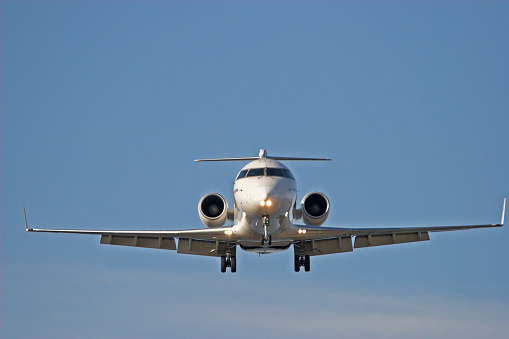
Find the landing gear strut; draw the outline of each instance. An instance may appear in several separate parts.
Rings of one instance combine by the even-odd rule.
[[[294,265],[295,269],[295,272],[299,272],[300,271],[300,267],[304,267],[306,272],[309,272],[310,270],[310,256],[308,255],[300,256],[302,255],[295,255]]]
[[[262,221],[264,229],[264,234],[262,237],[261,244],[262,246],[267,242],[269,246],[270,245],[272,244],[272,240],[271,235],[268,234],[268,228],[270,225],[270,220],[268,215],[263,215],[262,217]]]
[[[227,253],[227,255],[225,256],[221,256],[221,272],[224,273],[226,272],[227,267],[230,267],[231,272],[234,273],[236,272],[236,256],[232,256],[231,253]]]
[[[261,245],[264,245],[266,241],[268,245],[271,245],[272,244],[272,240],[271,235],[265,236],[265,234],[262,238],[261,243]]]

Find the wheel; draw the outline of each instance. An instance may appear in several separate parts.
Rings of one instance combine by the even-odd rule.
[[[272,238],[270,234],[268,237],[268,245],[270,246],[272,243]]]
[[[299,272],[300,270],[300,259],[299,255],[295,255],[294,262],[295,272]]]
[[[231,272],[234,273],[236,272],[236,256],[232,256],[231,259],[231,263],[230,261],[231,267],[230,265],[231,269]]]
[[[305,255],[304,265],[306,273],[307,272],[311,271],[310,270],[310,257],[309,255]]]
[[[262,247],[265,243],[265,239],[266,238],[262,237],[261,243]]]
[[[226,272],[226,256],[221,256],[221,272],[224,273]]]

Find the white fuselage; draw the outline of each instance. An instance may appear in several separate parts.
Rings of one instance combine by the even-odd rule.
[[[296,232],[296,228],[291,223],[293,211],[296,206],[297,192],[295,179],[287,167],[275,160],[265,158],[258,160],[252,161],[243,168],[236,179],[234,186],[235,225],[233,230],[235,234],[245,237],[239,243],[243,249],[263,253],[271,253],[290,244],[287,234]],[[261,245],[260,239],[268,236],[271,240],[271,245],[267,244]]]

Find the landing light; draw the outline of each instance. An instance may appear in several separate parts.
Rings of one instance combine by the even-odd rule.
[[[270,207],[272,205],[272,201],[269,199],[265,200],[260,201],[260,206],[264,207],[265,206]]]
[[[231,230],[226,230],[224,231],[225,235],[232,235],[233,233],[233,231]]]
[[[307,230],[303,229],[299,229],[298,232],[300,234],[306,234],[307,232]]]

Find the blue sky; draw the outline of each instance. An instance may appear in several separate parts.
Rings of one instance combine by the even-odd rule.
[[[500,219],[503,198],[509,196],[509,2],[240,2],[0,2],[1,15],[1,290],[1,338],[196,338],[322,337],[369,338],[507,338],[509,331],[508,228],[432,234],[429,242],[355,250],[351,253],[312,258],[312,273],[294,274],[292,251],[265,256],[239,252],[237,274],[220,274],[217,258],[178,255],[174,252],[100,245],[98,236],[29,234],[24,231],[22,206],[25,202],[31,227],[102,229],[181,229],[201,227],[196,204],[207,192],[219,192],[232,204],[232,183],[242,163],[193,163],[193,159],[255,155],[264,147],[269,155],[331,157],[331,163],[287,163],[297,177],[300,197],[315,189],[328,195],[332,206],[327,226],[353,227],[450,225],[497,223]]]

